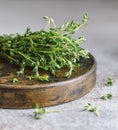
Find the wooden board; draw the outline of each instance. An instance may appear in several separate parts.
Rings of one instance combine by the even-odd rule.
[[[90,54],[90,58],[87,60],[83,62],[81,61],[83,65],[83,66],[78,69],[75,70],[72,75],[70,79],[64,78],[65,69],[63,69],[57,72],[57,76],[55,76],[51,75],[51,79],[50,82],[42,82],[37,80],[33,80],[29,81],[26,77],[26,75],[32,74],[31,69],[32,68],[27,68],[26,72],[25,70],[25,75],[19,76],[16,75],[17,69],[18,71],[18,66],[15,66],[11,65],[7,62],[2,59],[0,59],[0,108],[32,108],[38,103],[41,107],[45,107],[64,103],[80,98],[86,94],[94,87],[96,80],[96,62],[94,57]],[[20,82],[16,83],[13,83],[12,80],[14,78],[18,78]],[[42,73],[45,73],[50,74],[50,72],[44,72],[41,70]]]

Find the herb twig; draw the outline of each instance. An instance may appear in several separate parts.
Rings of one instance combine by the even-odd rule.
[[[101,97],[101,99],[105,100],[110,99],[112,98],[112,94],[110,93],[107,94]]]
[[[40,108],[38,104],[37,103],[35,107],[34,118],[37,120],[39,120],[41,115],[45,114],[46,112],[47,111],[43,108]]]
[[[108,77],[107,82],[106,80],[106,85],[111,86],[113,85],[114,81],[113,77]]]
[[[98,117],[99,115],[99,108],[97,107],[95,107],[89,103],[86,105],[85,106],[84,112],[86,110],[92,112],[94,112]]]
[[[35,105],[34,118],[37,120],[41,119],[41,116],[47,113],[54,112],[59,112],[59,110],[47,110],[44,108],[39,107],[39,105],[37,104]]]

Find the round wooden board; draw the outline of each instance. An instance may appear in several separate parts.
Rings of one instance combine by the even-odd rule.
[[[1,59],[0,60],[0,108],[32,108],[36,105],[34,104],[38,104],[41,106],[39,107],[44,107],[51,106],[68,102],[80,98],[86,94],[94,87],[96,80],[96,61],[94,57],[90,54],[90,58],[86,61],[86,63],[83,62],[83,67],[79,67],[81,68],[75,70],[72,75],[71,78],[67,79],[66,78],[62,78],[65,72],[64,71],[66,70],[60,70],[62,71],[58,72],[58,76],[49,82],[41,82],[36,80],[30,81],[24,77],[27,77],[25,76],[20,76],[18,77],[16,76],[17,66],[13,66]],[[14,77],[19,79],[19,83],[12,83],[12,80]],[[26,75],[30,73],[30,72],[29,68],[25,71]]]

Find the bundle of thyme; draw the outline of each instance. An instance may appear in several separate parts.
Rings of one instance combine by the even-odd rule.
[[[72,20],[69,24],[68,22],[58,27],[56,27],[56,26],[53,19],[46,16],[45,15],[44,19],[47,23],[46,28],[49,26],[48,31],[44,28],[43,28],[39,31],[32,32],[30,28],[27,28],[25,33],[23,34],[16,34],[4,35],[0,36],[0,56],[6,60],[10,62],[9,63],[18,65],[20,68],[17,74],[24,74],[24,71],[27,66],[31,67],[34,74],[29,77],[29,79],[31,79],[35,78],[44,81],[44,80],[48,81],[49,80],[49,76],[45,75],[41,75],[39,70],[42,69],[50,72],[55,75],[56,70],[66,67],[70,70],[66,73],[65,77],[70,77],[72,73],[72,72],[76,67],[80,67],[80,64],[76,62],[79,61],[80,57],[83,58],[88,58],[88,51],[87,51],[79,46],[85,41],[84,37],[80,37],[76,39],[74,39],[72,35],[81,27],[86,24],[88,19],[88,15],[84,13],[82,23],[77,23],[79,22]]]

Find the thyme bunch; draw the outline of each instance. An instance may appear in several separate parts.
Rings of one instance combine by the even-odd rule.
[[[0,56],[6,60],[10,62],[9,63],[18,65],[20,67],[18,71],[17,72],[18,75],[23,74],[27,66],[31,67],[33,72],[34,72],[34,75],[30,75],[29,78],[30,80],[35,78],[44,81],[49,81],[49,76],[47,75],[41,75],[40,70],[41,69],[48,71],[55,75],[57,69],[65,68],[65,67],[69,69],[65,75],[65,77],[69,78],[71,76],[72,72],[76,67],[80,67],[79,61],[80,57],[84,59],[89,57],[88,55],[88,51],[80,47],[80,46],[85,40],[83,36],[81,36],[76,39],[72,36],[78,29],[86,24],[88,19],[88,15],[84,13],[82,22],[80,24],[78,21],[72,20],[70,23],[68,22],[58,27],[56,27],[56,26],[53,19],[46,16],[45,15],[44,19],[47,23],[46,27],[41,29],[42,30],[38,31],[32,32],[30,28],[27,28],[25,33],[23,34],[11,34],[9,35],[5,34],[1,36],[0,37]],[[48,29],[44,29],[48,27],[49,27],[48,31],[45,31]]]

